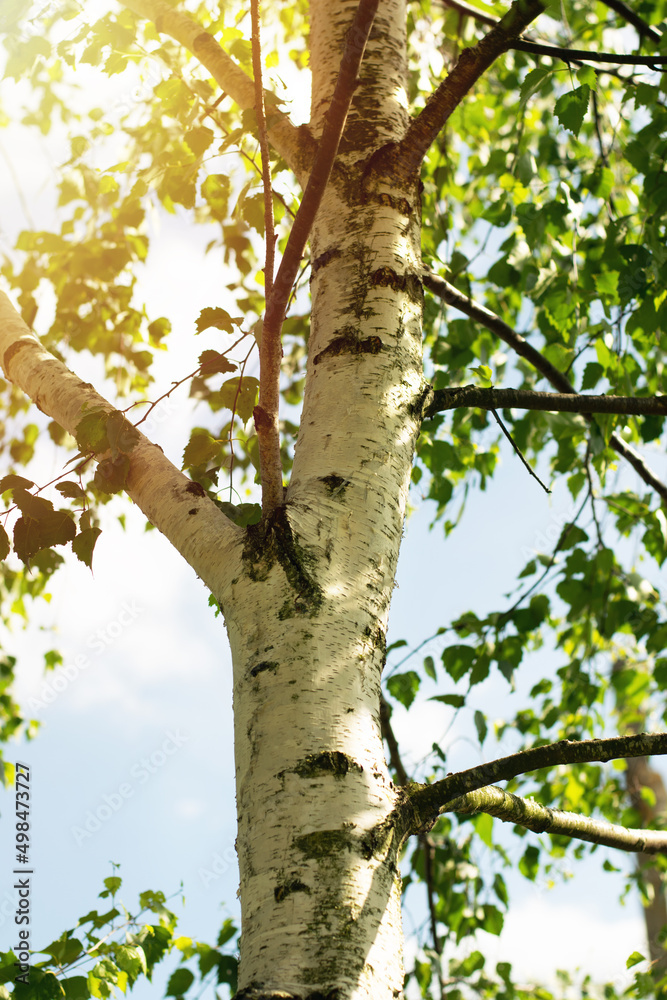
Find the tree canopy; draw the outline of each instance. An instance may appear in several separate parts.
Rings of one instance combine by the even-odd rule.
[[[0,347],[6,378],[0,382],[3,517],[0,523],[0,615],[6,629],[50,592],[67,557],[93,567],[98,548],[112,544],[112,517],[124,518],[120,495],[127,491],[147,516],[186,475],[193,504],[207,497],[206,527],[225,518],[245,533],[279,516],[294,465],[306,382],[318,364],[338,355],[376,355],[382,338],[343,331],[313,358],[308,283],[332,258],[306,245],[324,190],[360,184],[362,202],[377,179],[421,177],[421,265],[416,277],[363,260],[370,286],[400,292],[423,311],[423,372],[428,386],[411,408],[418,429],[409,502],[428,506],[435,533],[452,536],[474,491],[488,488],[503,456],[517,465],[517,489],[535,492],[565,481],[572,508],[525,558],[494,604],[448,616],[447,593],[459,575],[485,573],[478,564],[443,568],[442,619],[435,635],[388,645],[380,719],[393,781],[407,791],[400,822],[410,836],[403,862],[404,888],[422,884],[428,920],[407,975],[409,997],[520,997],[535,991],[514,982],[508,962],[489,969],[477,944],[465,959],[451,951],[481,931],[499,934],[510,902],[503,873],[510,857],[492,816],[513,824],[523,842],[518,869],[533,882],[563,858],[584,859],[599,843],[648,855],[662,872],[667,841],[655,812],[642,815],[638,799],[656,805],[650,787],[631,798],[625,765],[608,761],[667,752],[667,737],[638,735],[666,728],[667,613],[660,572],[667,555],[664,365],[667,307],[667,110],[664,100],[664,0],[495,4],[421,0],[406,5],[406,124],[400,141],[378,141],[386,124],[355,115],[355,85],[375,14],[371,3],[345,5],[363,42],[348,41],[339,77],[317,81],[319,52],[310,50],[308,4],[264,4],[261,44],[256,6],[193,0],[39,4],[14,0],[0,11],[5,70],[0,120],[10,138],[20,129],[39,132],[57,164],[49,208],[37,218],[14,167],[15,196],[26,222],[3,249],[0,277],[21,318],[0,309]],[[40,956],[29,985],[15,982],[14,953],[3,953],[0,996],[104,996],[132,985],[172,950],[182,962],[170,981],[170,996],[195,995],[197,977],[236,989],[231,920],[213,945],[180,938],[163,895],[145,893],[125,941],[115,873],[104,885],[111,909],[87,915]],[[512,755],[451,775],[446,742],[437,742],[414,774],[406,767],[392,721],[403,710],[415,713],[427,698],[442,704],[485,761],[502,739]],[[197,261],[158,262],[161,218],[201,232],[202,252],[220,264],[215,288],[195,284]],[[151,268],[163,267],[162,282],[181,282],[193,316],[190,330],[173,329],[172,317],[148,311],[141,297],[141,277]],[[608,1000],[667,990],[661,941],[652,941],[648,966],[632,954],[626,983],[606,986]],[[8,651],[1,662],[0,738],[31,737],[37,728],[12,693],[16,663]],[[192,400],[191,423],[167,442],[143,433],[161,406],[179,393]],[[132,462],[153,440],[168,452],[156,458],[162,494],[151,499]],[[496,676],[526,699],[508,716],[476,695]],[[202,562],[193,542],[184,553],[209,588],[216,613],[214,552]],[[41,479],[40,454],[59,447],[62,471],[51,482]],[[403,211],[398,195],[374,194],[377,210]],[[326,102],[306,109],[311,72]],[[366,127],[376,140],[363,161],[354,160]],[[493,852],[492,878],[480,875],[479,851]],[[59,362],[90,380],[82,410],[81,383],[65,374]],[[328,497],[346,492],[347,479],[329,476]],[[305,578],[298,583],[304,602],[320,600]],[[28,329],[38,334],[43,350],[24,350]],[[648,899],[648,876],[638,869],[632,879]],[[8,744],[5,781],[18,781]],[[27,395],[19,384],[33,375],[44,380]],[[60,653],[50,652],[44,669],[60,668]],[[557,668],[540,668],[547,648]],[[483,542],[493,562],[494,537]]]

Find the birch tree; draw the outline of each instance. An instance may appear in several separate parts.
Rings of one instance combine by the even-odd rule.
[[[664,421],[665,209],[662,0],[554,5],[528,0],[506,5],[360,0],[284,5],[250,5],[130,0],[81,9],[70,0],[39,10],[26,0],[2,10],[7,81],[29,78],[31,92],[19,114],[26,127],[70,132],[71,153],[57,180],[60,230],[25,229],[1,268],[0,339],[5,407],[2,554],[9,601],[37,599],[69,549],[90,566],[99,536],[99,507],[125,493],[191,566],[223,617],[232,653],[241,928],[237,982],[222,950],[183,952],[246,1000],[394,1000],[404,995],[401,858],[409,881],[423,881],[429,917],[428,956],[408,967],[408,995],[457,996],[464,987],[490,997],[512,989],[510,968],[484,969],[483,955],[447,966],[446,943],[500,928],[508,900],[501,872],[487,888],[470,862],[492,815],[551,840],[528,840],[520,868],[530,879],[571,841],[663,854],[667,840],[623,809],[624,781],[602,763],[667,752],[667,734],[610,731],[604,722],[610,683],[644,705],[643,717],[661,729],[667,615],[653,575],[642,576],[625,558],[627,536],[659,567],[667,553],[666,485],[647,459],[647,445],[660,439]],[[530,555],[511,601],[443,623],[440,668],[431,655],[403,670],[385,638],[409,493],[430,502],[446,535],[453,531],[468,490],[492,477],[505,437],[534,478],[565,477],[577,509],[548,550]],[[527,706],[496,730],[516,729],[523,742],[515,754],[451,774],[437,745],[426,773],[409,774],[392,727],[392,704],[411,708],[420,687],[459,712],[473,689],[497,669],[508,682],[544,640],[562,654],[556,677],[536,677]],[[212,228],[211,250],[239,273],[223,309],[217,288],[195,305],[195,333],[216,329],[219,349],[201,352],[198,368],[170,387],[152,384],[152,355],[170,341],[169,317],[148,317],[135,295],[136,276],[150,257],[149,207]],[[4,957],[5,996],[101,996],[132,983],[170,950],[176,940],[161,899],[145,899],[163,935],[136,927],[124,942],[85,922],[17,983],[12,952]],[[141,431],[143,418],[181,383],[199,405],[184,456],[171,456]],[[87,99],[91,74],[152,83],[109,115]],[[293,124],[279,82],[281,60],[291,61],[312,93],[309,124]],[[61,480],[49,485],[30,479],[30,459],[48,437],[66,449]],[[92,353],[118,390],[111,400],[75,374],[77,352]],[[634,643],[651,670],[608,675],[609,656]],[[4,737],[21,728],[22,714],[7,693],[2,704]],[[615,469],[632,468],[641,490],[616,489]],[[490,726],[477,709],[473,735],[483,745]],[[246,502],[233,491],[254,478],[258,491]],[[648,989],[649,970],[627,989]],[[171,985],[182,996],[192,979]]]

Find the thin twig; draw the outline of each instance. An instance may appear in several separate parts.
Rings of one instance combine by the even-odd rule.
[[[588,483],[591,506],[591,511],[596,531],[599,547],[603,548],[604,544],[595,506],[595,497],[591,469],[591,462],[590,458],[591,452],[591,440],[589,436],[584,464]]]
[[[655,43],[659,44],[662,38],[661,33],[651,26],[627,4],[621,0],[602,0],[603,4],[617,13],[626,21],[634,26],[641,38],[648,38]]]
[[[551,490],[548,489],[531,467],[527,461],[508,430],[499,416],[496,410],[492,408],[491,412],[496,420],[505,436],[531,476],[537,481],[547,494],[551,494]]]
[[[506,343],[518,354],[523,357],[557,389],[564,394],[574,394],[575,390],[570,380],[550,362],[522,336],[490,310],[458,290],[444,279],[430,271],[425,270],[423,274],[424,285],[429,291],[488,329]],[[667,486],[660,480],[638,452],[621,438],[615,429],[611,435],[609,443],[612,448],[629,462],[644,482],[656,491],[665,503],[667,503]],[[584,414],[584,418],[590,423],[593,419],[590,414]]]
[[[259,138],[264,201],[265,241],[265,296],[267,301],[271,294],[273,283],[275,252],[275,238],[273,208],[272,187],[270,169],[269,148],[267,132],[262,79],[262,69],[259,0],[251,0],[252,40],[252,51],[255,94],[255,112]]]
[[[642,65],[650,68],[667,64],[667,56],[648,56],[620,54],[605,52],[595,52],[587,50],[560,47],[547,43],[539,43],[522,39],[516,39],[509,47],[513,49],[527,52],[533,54],[559,59],[565,62],[592,62],[616,65]]]
[[[360,0],[347,37],[336,84],[307,186],[292,227],[266,310],[262,333],[262,341],[265,366],[260,371],[260,400],[254,412],[260,453],[263,513],[265,517],[283,503],[283,491],[278,418],[281,351],[280,335],[287,305],[311,228],[331,173],[355,88],[359,69],[379,0]]]

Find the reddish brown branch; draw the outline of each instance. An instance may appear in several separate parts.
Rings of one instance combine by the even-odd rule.
[[[326,116],[322,135],[305,192],[294,221],[266,310],[262,334],[265,365],[260,371],[260,399],[254,413],[259,445],[263,511],[266,516],[283,502],[283,494],[278,417],[280,363],[282,358],[280,335],[287,305],[311,228],[331,173],[357,80],[358,73],[379,0],[360,0],[353,22],[348,33],[334,93]]]
[[[270,170],[269,147],[266,122],[264,94],[262,80],[261,37],[261,27],[259,5],[259,0],[251,0],[252,42],[253,69],[255,92],[255,109],[260,147],[261,168],[264,198],[265,240],[265,295],[267,300],[270,296],[273,284],[275,252],[275,241],[272,186]]]

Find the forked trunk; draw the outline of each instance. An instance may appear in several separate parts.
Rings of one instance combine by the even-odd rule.
[[[401,137],[405,124],[405,4],[387,0],[380,5],[334,174],[317,217],[311,240],[313,307],[305,401],[287,502],[267,528],[250,528],[239,577],[221,597],[233,652],[236,763],[242,919],[239,997],[335,997],[339,1000],[393,1000],[402,995],[403,978],[398,843],[390,818],[397,796],[386,765],[380,730],[379,699],[389,604],[394,582],[422,394],[419,195],[416,184],[399,190],[375,177],[368,159],[376,148]],[[332,3],[312,0],[313,128],[320,128],[357,1]]]

